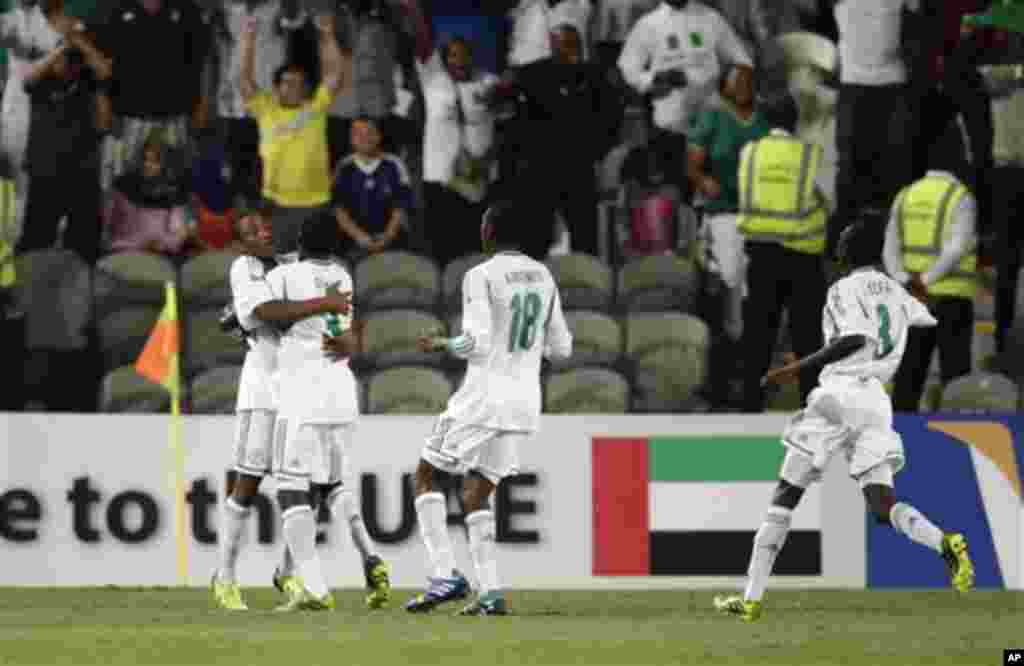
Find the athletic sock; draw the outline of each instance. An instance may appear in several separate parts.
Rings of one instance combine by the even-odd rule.
[[[481,595],[500,591],[497,570],[495,539],[495,521],[494,514],[489,510],[481,510],[472,513],[466,517],[466,524],[468,529],[469,547],[476,573]]]
[[[754,538],[754,544],[748,571],[748,581],[744,597],[745,601],[761,601],[777,557],[785,543],[790,527],[792,510],[779,506],[771,506]]]
[[[241,547],[241,543],[251,512],[251,507],[244,507],[238,504],[233,497],[229,497],[225,502],[222,514],[223,521],[220,537],[220,566],[218,570],[218,581],[232,583],[236,583],[236,567]]]
[[[317,598],[323,598],[329,591],[323,575],[321,562],[317,553],[315,543],[317,528],[314,514],[310,506],[298,506],[285,511],[283,519],[283,529],[284,535],[306,589]]]
[[[894,505],[890,513],[890,521],[893,527],[907,536],[910,540],[930,548],[940,554],[942,553],[942,542],[943,534],[941,530],[932,523],[914,507],[908,504],[900,502]]]
[[[349,528],[353,543],[360,554],[363,561],[377,554],[366,527],[354,493],[348,489],[342,488],[334,492],[329,499],[330,512],[336,519],[345,521]]]
[[[452,577],[456,564],[447,525],[447,510],[444,494],[436,492],[432,492],[419,496],[415,502],[416,511],[422,537],[425,545],[432,570],[432,575],[441,578],[447,578]]]

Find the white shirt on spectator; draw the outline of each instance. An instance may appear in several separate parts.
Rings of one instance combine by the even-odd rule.
[[[940,256],[928,271],[921,275],[924,285],[931,285],[953,270],[966,253],[974,250],[976,243],[975,230],[976,226],[977,206],[975,199],[969,192],[963,196],[953,217],[950,241],[943,244]],[[894,206],[891,211],[886,231],[883,254],[884,265],[888,274],[895,280],[904,285],[910,278],[903,260],[903,249],[900,235],[898,209]],[[947,171],[928,171],[926,177],[936,177],[957,181],[957,177]]]
[[[436,49],[425,63],[417,61],[426,110],[424,134],[424,164],[423,181],[428,182],[448,183],[452,179],[456,162],[462,147],[475,157],[481,157],[489,151],[494,141],[495,116],[484,101],[498,81],[498,77],[486,72],[477,72],[470,81],[456,83],[450,76],[439,53]],[[465,119],[464,127],[459,124],[456,95],[460,101]]]
[[[550,33],[558,26],[568,24],[576,28],[580,35],[586,58],[587,52],[589,22],[593,9],[591,0],[563,0],[553,7],[549,6],[548,0],[521,0],[519,5],[513,12],[515,20],[508,61],[511,66],[522,66],[551,56]]]
[[[901,50],[902,10],[918,11],[918,0],[839,0],[834,10],[839,32],[840,82],[846,84],[876,86],[906,83],[907,73]]]
[[[244,2],[228,2],[224,3],[225,21],[231,39],[218,37],[216,43],[220,65],[220,71],[217,95],[217,110],[221,117],[238,119],[246,116],[245,104],[241,94],[239,74],[241,61],[241,37],[246,18],[251,15],[256,18],[257,24],[255,56],[253,78],[259,89],[272,90],[274,73],[285,61],[287,54],[287,34],[284,29],[300,27],[302,20],[294,23],[280,22],[281,0],[266,0],[260,4],[254,4],[251,8]]]
[[[695,0],[691,0],[684,9],[676,9],[665,3],[639,20],[628,36],[618,63],[625,80],[642,95],[648,93],[658,72],[679,69],[685,72],[688,82],[685,88],[677,89],[654,101],[654,122],[657,127],[685,135],[692,116],[699,112],[716,94],[724,64],[752,66],[752,60],[741,40],[719,13]]]

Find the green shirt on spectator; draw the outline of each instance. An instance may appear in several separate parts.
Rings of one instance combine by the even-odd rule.
[[[769,135],[771,127],[756,110],[749,120],[743,121],[732,110],[712,109],[701,112],[695,119],[688,134],[688,142],[707,151],[706,171],[719,183],[721,192],[718,198],[706,202],[704,207],[707,212],[735,212],[739,205],[738,174],[741,151],[745,144]]]

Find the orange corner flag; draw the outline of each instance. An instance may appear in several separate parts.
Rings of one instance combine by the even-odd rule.
[[[180,382],[179,359],[180,345],[179,322],[177,308],[177,300],[175,286],[171,281],[166,284],[166,301],[159,319],[156,323],[144,348],[134,366],[137,373],[156,383],[163,385],[171,394],[173,398],[179,396]]]

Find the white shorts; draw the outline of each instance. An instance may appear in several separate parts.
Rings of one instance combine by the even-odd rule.
[[[265,476],[270,472],[273,447],[276,411],[264,409],[246,409],[237,412],[233,458],[232,462],[234,470],[240,473],[252,476]]]
[[[311,484],[353,483],[352,465],[349,456],[355,429],[354,423],[322,424],[302,424],[295,420],[279,418],[276,432],[273,462],[273,475],[280,489],[309,490]]]
[[[518,449],[520,443],[529,437],[529,433],[518,431],[506,431],[483,427],[472,424],[462,424],[450,418],[440,417],[433,432],[427,437],[421,457],[437,469],[452,474],[464,474],[475,471],[496,485],[504,478],[518,473]]]
[[[873,379],[833,379],[815,389],[808,397],[807,407],[794,415],[783,434],[783,443],[789,450],[783,465],[783,480],[803,488],[819,479],[834,455],[841,452],[846,456],[850,475],[862,483],[878,483],[879,475],[892,486],[892,476],[900,471],[906,462],[901,438],[893,428],[891,402],[881,383]]]

